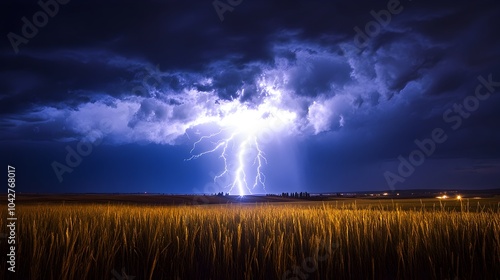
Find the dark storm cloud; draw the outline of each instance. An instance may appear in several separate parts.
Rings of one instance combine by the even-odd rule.
[[[72,1],[59,7],[59,12],[26,44],[20,44],[16,55],[6,35],[10,32],[21,34],[23,15],[30,19],[40,8],[34,1],[6,1],[0,20],[3,39],[0,48],[0,108],[2,140],[28,139],[35,141],[68,141],[102,129],[101,119],[112,119],[114,123],[107,132],[111,143],[150,142],[172,144],[200,119],[218,116],[221,103],[233,100],[250,107],[264,103],[277,90],[284,96],[278,105],[297,114],[297,131],[306,136],[319,134],[317,150],[312,151],[313,156],[331,155],[325,165],[338,166],[343,158],[352,163],[391,159],[413,150],[413,139],[427,137],[434,127],[450,126],[443,121],[443,113],[475,91],[478,76],[492,74],[495,81],[500,80],[500,38],[497,28],[500,24],[500,4],[496,1],[400,1],[401,13],[391,15],[391,19],[376,35],[367,37],[364,49],[357,47],[355,26],[366,32],[368,22],[376,22],[372,14],[387,9],[388,1],[307,1],[303,0],[261,1],[245,0],[231,12],[226,12],[222,23],[210,1]],[[494,94],[456,131],[449,131],[449,142],[436,151],[435,157],[498,157],[497,149],[499,125],[498,98]]]
[[[179,3],[175,1],[163,1],[145,2],[130,1],[120,2],[105,2],[69,3],[61,8],[59,14],[26,45],[21,46],[26,55],[13,56],[7,43],[2,49],[6,59],[4,65],[13,71],[17,69],[32,69],[31,75],[40,75],[44,85],[40,90],[49,100],[60,101],[59,96],[72,96],[67,93],[68,88],[95,91],[100,89],[109,93],[125,90],[118,83],[130,81],[130,71],[142,71],[130,65],[102,65],[109,55],[137,61],[146,65],[160,65],[163,71],[205,72],[209,64],[222,60],[237,65],[254,62],[266,64],[272,63],[276,55],[271,45],[278,43],[277,38],[289,45],[299,42],[314,43],[327,50],[334,50],[339,43],[352,43],[354,26],[362,27],[373,18],[368,11],[386,8],[384,2],[340,3],[333,1],[274,1],[245,3],[226,15],[227,22],[220,23],[210,4],[202,3]],[[387,68],[396,67],[390,74],[401,73],[387,81],[392,92],[387,95],[391,96],[401,90],[410,81],[419,78],[418,68],[437,59],[433,53],[440,43],[444,49],[449,48],[453,40],[461,40],[468,44],[463,35],[494,24],[494,9],[485,10],[493,3],[485,3],[485,8],[459,1],[452,6],[433,3],[432,8],[423,5],[403,2],[404,14],[394,15],[386,31],[370,40],[369,55],[377,58],[377,50],[386,45],[400,43],[405,52],[424,61],[413,63],[396,58],[400,62],[395,65],[381,57],[378,61]],[[317,94],[328,90],[332,82],[338,82],[331,65],[317,66],[319,72],[306,76],[301,76],[290,85],[299,93]],[[220,90],[221,98],[234,98],[237,90],[241,87],[241,79],[252,82],[253,77],[239,73],[240,69],[225,69],[220,73],[215,73],[215,86]],[[19,31],[21,23],[18,15],[31,15],[37,6],[22,5],[11,8],[17,11],[6,19],[6,31]],[[420,38],[426,46],[423,50],[414,42],[408,42],[401,34],[409,30],[417,31],[408,36]],[[24,99],[19,97],[11,102],[8,107],[34,98],[33,91],[26,91]],[[35,49],[39,51],[39,56],[52,56],[52,62],[28,55]],[[498,36],[490,36],[488,44],[498,44]],[[295,31],[293,36],[278,36],[287,31]],[[64,55],[67,51],[75,53],[71,59]],[[342,82],[345,82],[346,71],[342,71]],[[101,51],[101,56],[91,53]]]
[[[315,58],[311,59],[303,65],[290,73],[290,78],[289,88],[299,95],[314,96],[312,97],[322,94],[333,92],[335,87],[341,87],[351,80],[349,74],[351,69],[345,60],[339,61],[329,61],[328,58],[323,57]]]
[[[255,94],[255,90],[252,86],[257,81],[255,81],[261,71],[258,66],[242,67],[233,67],[229,65],[223,65],[221,66],[217,66],[212,72],[213,81],[213,85],[212,89],[217,91],[218,95],[221,99],[225,99],[229,100],[233,99],[237,97],[239,91],[245,89],[246,93],[251,92]]]

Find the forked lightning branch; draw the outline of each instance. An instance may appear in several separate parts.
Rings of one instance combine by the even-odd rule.
[[[236,193],[240,195],[251,194],[257,189],[265,192],[266,184],[266,177],[264,173],[264,166],[268,163],[263,146],[268,143],[273,136],[284,132],[285,128],[292,125],[297,117],[295,113],[280,108],[269,101],[262,103],[259,107],[250,108],[238,102],[239,101],[221,101],[220,117],[201,124],[211,127],[217,127],[213,133],[199,134],[200,135],[194,143],[190,152],[191,156],[186,161],[192,160],[215,153],[223,166],[221,171],[213,178],[214,182],[232,194]],[[279,92],[274,92],[273,96],[277,101],[280,96]]]
[[[214,177],[214,183],[216,183],[225,176],[233,176],[232,182],[225,187],[229,188],[229,193],[233,192],[235,188],[240,195],[247,193],[252,193],[252,190],[261,185],[265,191],[265,174],[262,172],[263,164],[268,163],[264,153],[261,149],[257,138],[258,136],[251,133],[247,134],[242,129],[232,133],[227,137],[213,142],[214,148],[197,153],[195,153],[198,144],[204,141],[210,141],[224,133],[222,129],[218,132],[207,136],[203,136],[193,144],[193,147],[190,152],[192,156],[188,160],[195,159],[204,155],[212,153],[219,153],[219,158],[222,159],[224,167],[222,172]],[[251,167],[255,170],[253,178],[249,178],[247,168]],[[230,162],[236,166],[236,170],[231,170],[230,166]]]

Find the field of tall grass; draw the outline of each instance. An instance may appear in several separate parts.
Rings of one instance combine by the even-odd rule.
[[[396,279],[500,279],[500,211],[496,209],[482,209],[477,212],[436,210],[404,210],[388,207],[374,207],[370,209],[357,209],[353,206],[340,208],[328,203],[318,203],[314,205],[276,204],[197,206],[139,206],[110,204],[42,205],[19,205],[17,209],[18,222],[17,235],[18,243],[16,273],[7,272],[5,260],[1,264],[4,274],[14,279],[127,279],[125,275],[129,275],[130,279],[307,279]],[[1,212],[0,225],[6,229],[6,213]],[[7,251],[6,242],[1,242],[2,259]]]

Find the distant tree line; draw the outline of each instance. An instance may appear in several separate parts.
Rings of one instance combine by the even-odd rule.
[[[266,194],[266,196],[286,197],[289,198],[310,198],[310,193],[306,192],[294,192],[296,193],[290,192],[284,192],[280,194]],[[219,192],[217,193],[213,193],[212,196],[229,196],[229,193]]]
[[[226,193],[220,192],[215,195],[217,196],[229,196],[229,193]]]
[[[295,198],[310,198],[310,193],[306,192],[294,192],[296,193],[290,192],[292,193],[286,192],[284,192],[280,194],[282,195],[274,194],[268,194],[265,196],[277,196]]]

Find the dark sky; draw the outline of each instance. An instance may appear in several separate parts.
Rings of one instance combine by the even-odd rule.
[[[248,0],[194,1],[166,0],[144,1],[39,1],[6,0],[1,3],[0,88],[0,142],[1,164],[15,166],[19,192],[137,192],[192,193],[230,191],[234,194],[293,191],[325,192],[422,188],[462,188],[479,189],[500,187],[500,3],[496,1],[356,1],[304,0],[262,1]]]

